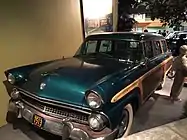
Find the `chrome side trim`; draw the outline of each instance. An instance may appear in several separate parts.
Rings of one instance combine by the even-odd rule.
[[[93,111],[92,110],[88,108],[76,106],[77,105],[72,105],[67,103],[63,103],[58,101],[53,100],[40,97],[37,96],[32,94],[32,93],[29,92],[17,87],[14,88],[17,88],[19,91],[20,92],[26,96],[34,99],[38,101],[46,104],[53,105],[64,108],[72,110],[77,111],[84,113],[88,113],[89,115],[89,112]],[[87,111],[84,111],[85,110]]]

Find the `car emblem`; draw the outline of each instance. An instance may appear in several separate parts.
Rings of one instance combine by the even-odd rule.
[[[40,86],[40,90],[43,90],[45,88],[46,84],[47,83],[41,83]]]

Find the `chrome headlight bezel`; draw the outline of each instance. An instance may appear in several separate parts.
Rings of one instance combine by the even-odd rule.
[[[16,80],[15,76],[13,74],[9,73],[7,77],[8,82],[11,84],[15,84]]]
[[[104,115],[100,114],[91,114],[88,119],[88,123],[90,128],[94,131],[102,131],[107,125],[108,120],[107,119]]]
[[[96,109],[96,110],[101,108],[104,103],[103,99],[102,98],[98,93],[94,91],[91,91],[87,93],[86,96],[86,101],[90,108],[92,109]]]

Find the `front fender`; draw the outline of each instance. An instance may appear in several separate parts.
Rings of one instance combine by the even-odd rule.
[[[136,111],[139,106],[141,102],[140,94],[140,90],[137,88],[135,89],[130,92],[120,100],[119,101],[115,103],[111,103],[105,104],[104,110],[105,114],[109,117],[111,124],[112,129],[116,128],[119,124],[121,120],[122,114],[123,108],[124,110],[125,105],[130,104],[128,103],[132,104],[134,112]]]

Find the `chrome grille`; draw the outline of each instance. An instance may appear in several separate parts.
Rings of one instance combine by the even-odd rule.
[[[89,116],[80,114],[73,112],[68,112],[62,109],[51,108],[51,107],[46,106],[45,110],[43,111],[49,114],[50,114],[50,113],[55,115],[58,114],[56,115],[67,117],[71,119],[72,120],[77,121],[78,120],[82,122],[83,123],[88,121],[88,117]]]
[[[63,118],[67,117],[74,122],[85,124],[88,124],[88,118],[89,114],[84,113],[76,111],[69,109],[64,108],[52,105],[47,104],[42,102],[40,102],[34,99],[29,97],[22,94],[21,95],[22,101],[29,105],[30,105],[46,114],[54,117]]]

